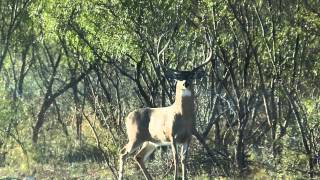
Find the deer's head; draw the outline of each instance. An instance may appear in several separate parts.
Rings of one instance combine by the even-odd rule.
[[[193,87],[193,80],[202,78],[205,74],[205,72],[204,71],[200,71],[197,69],[195,69],[191,71],[182,71],[169,69],[166,73],[167,77],[171,79],[175,79],[177,81],[176,88],[177,93],[181,93],[183,95],[187,96],[191,96],[192,91]]]

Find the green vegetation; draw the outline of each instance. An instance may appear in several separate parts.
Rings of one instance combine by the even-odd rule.
[[[0,178],[20,178],[31,176],[41,179],[48,178],[115,179],[117,173],[118,151],[127,141],[125,133],[124,118],[133,109],[146,106],[153,107],[168,106],[174,99],[174,83],[163,74],[166,68],[190,70],[203,62],[211,50],[213,54],[211,61],[205,68],[206,77],[196,81],[197,127],[198,134],[191,143],[188,176],[198,179],[224,179],[241,177],[255,179],[272,178],[306,179],[320,177],[320,2],[315,0],[270,0],[238,1],[234,0],[198,1],[182,1],[164,0],[156,1],[110,0],[64,0],[0,0]],[[171,179],[173,174],[171,152],[159,148],[147,166],[154,177]],[[133,179],[143,178],[132,158],[126,167],[126,177]]]

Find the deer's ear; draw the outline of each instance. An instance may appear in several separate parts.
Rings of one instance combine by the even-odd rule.
[[[176,72],[175,71],[171,69],[167,69],[165,72],[165,76],[170,79],[176,79]]]
[[[167,77],[171,79],[181,80],[185,80],[191,77],[189,76],[192,76],[192,71],[184,71],[169,69],[167,69],[165,73],[166,77]]]
[[[207,73],[203,70],[199,70],[195,72],[194,71],[194,75],[193,73],[192,79],[199,79],[203,78],[206,74]]]

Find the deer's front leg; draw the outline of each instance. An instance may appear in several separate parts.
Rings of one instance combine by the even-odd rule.
[[[183,180],[187,179],[186,173],[187,169],[186,162],[188,155],[188,153],[190,141],[189,139],[187,142],[183,144],[181,151],[181,156],[182,172],[182,178]]]
[[[171,147],[172,145],[172,149],[174,161],[175,172],[174,173],[174,180],[177,180],[178,178],[178,155],[177,148],[177,144],[175,139],[173,139],[172,142]]]

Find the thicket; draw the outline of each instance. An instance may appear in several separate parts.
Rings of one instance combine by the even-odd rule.
[[[164,75],[165,68],[190,70],[203,62],[210,50],[213,54],[211,61],[204,69],[206,73],[205,78],[196,81],[197,133],[192,142],[188,164],[189,177],[267,177],[320,178],[320,91],[320,2],[315,0],[270,0],[238,1],[232,0],[200,1],[196,0],[184,1],[162,0],[158,1],[106,0],[49,0],[0,0],[0,177],[32,175],[39,178],[50,177],[78,177],[82,178],[97,177],[116,177],[119,150],[127,141],[125,133],[124,118],[132,110],[141,107],[158,107],[170,105],[174,99],[174,83]],[[148,166],[154,177],[169,177],[172,172],[172,160],[170,151],[163,149],[156,152]],[[134,163],[129,163],[127,174],[131,178],[142,177],[141,172],[135,170]]]

